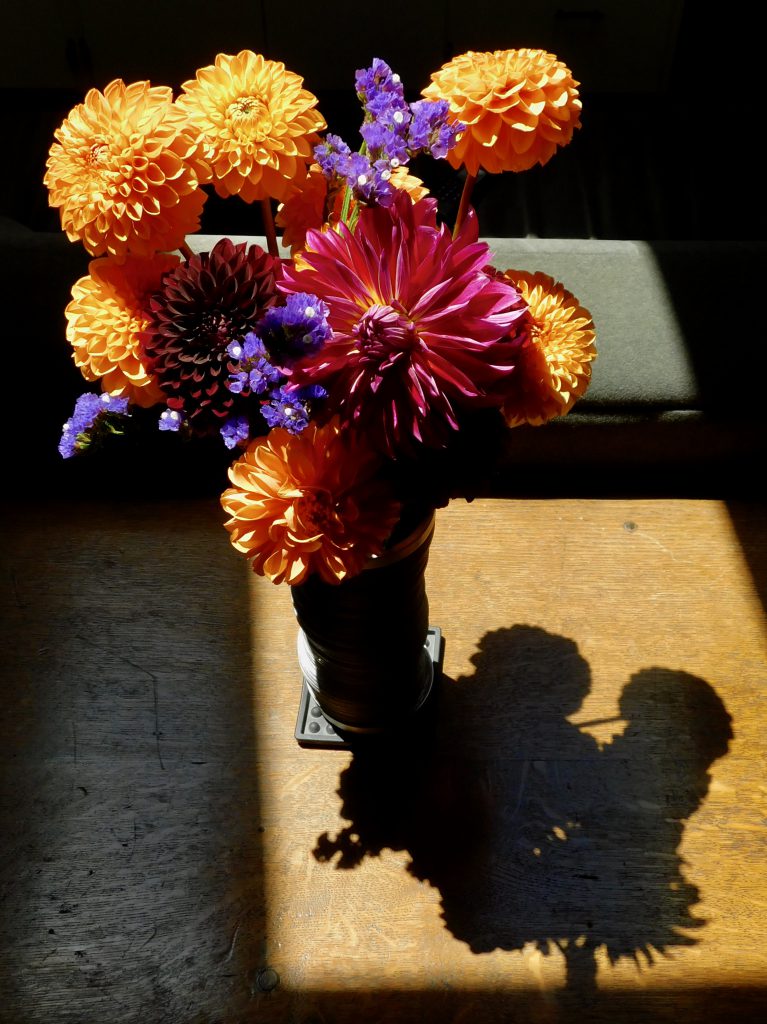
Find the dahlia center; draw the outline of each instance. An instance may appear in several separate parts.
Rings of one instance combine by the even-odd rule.
[[[259,96],[247,95],[238,98],[230,104],[227,110],[227,116],[237,137],[243,141],[261,141],[269,135],[273,127],[271,115],[268,107]]]
[[[104,166],[107,161],[109,150],[107,143],[102,140],[96,140],[91,145],[86,155],[86,162],[91,166]]]
[[[363,316],[353,328],[353,332],[358,340],[363,359],[372,363],[392,362],[399,356],[415,348],[420,343],[414,323],[403,309],[398,309],[390,305],[381,305],[375,304],[367,309]]]
[[[211,350],[225,348],[231,342],[234,331],[231,318],[217,310],[207,312],[201,317],[199,334],[204,337]]]
[[[531,317],[529,323],[529,330],[531,337],[539,348],[547,349],[550,344],[551,338],[551,330],[549,324],[544,321]]]
[[[300,496],[295,501],[294,505],[297,516],[308,533],[328,533],[334,518],[333,502],[330,493],[324,489],[303,489]]]

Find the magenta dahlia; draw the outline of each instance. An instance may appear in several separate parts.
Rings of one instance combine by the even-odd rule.
[[[197,254],[164,275],[160,291],[151,298],[147,326],[140,342],[149,372],[164,392],[169,408],[180,413],[196,433],[207,433],[218,429],[231,410],[236,398],[225,384],[234,368],[226,348],[232,341],[244,339],[278,297],[275,278],[279,273],[279,262],[257,245],[237,244],[226,238],[219,241],[209,253]]]
[[[291,388],[320,383],[328,392],[327,408],[339,413],[341,421],[362,426],[377,448],[390,456],[411,449],[414,440],[435,447],[445,443],[462,407],[488,403],[500,380],[513,371],[517,332],[524,329],[526,305],[515,288],[485,272],[491,254],[486,244],[478,242],[476,219],[470,215],[454,241],[446,227],[436,224],[436,203],[426,198],[415,204],[403,193],[389,209],[363,207],[353,234],[344,224],[332,231],[308,231],[307,247],[297,265],[284,267],[281,291],[314,293],[328,304],[332,338],[317,352],[300,361],[292,373]]]

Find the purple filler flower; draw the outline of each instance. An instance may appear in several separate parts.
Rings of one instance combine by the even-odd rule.
[[[365,106],[372,102],[380,95],[387,95],[403,98],[403,87],[399,75],[393,72],[389,65],[380,58],[374,58],[370,68],[357,70],[355,76],[355,84],[358,97]]]
[[[181,428],[183,421],[183,417],[182,413],[174,409],[166,408],[161,414],[158,423],[159,430],[164,431],[177,432]]]
[[[272,427],[283,427],[293,434],[298,434],[307,426],[309,421],[307,404],[299,398],[298,394],[291,394],[284,388],[277,388],[272,392],[270,401],[261,406],[261,412],[268,425]]]
[[[409,150],[413,156],[418,152],[428,150],[435,159],[444,158],[449,150],[456,144],[457,136],[465,129],[465,125],[458,122],[451,123],[447,120],[449,107],[447,101],[441,100],[436,101],[420,100],[411,104],[412,120],[409,126],[407,142]]]
[[[344,176],[343,168],[351,154],[350,147],[338,136],[330,133],[326,135],[325,140],[314,148],[314,157],[326,177],[331,178],[335,175]]]
[[[344,182],[352,191],[356,199],[366,204],[390,205],[391,187],[365,154],[352,152],[346,144],[336,136],[327,136],[330,141],[315,147],[314,155],[327,179],[337,179]]]
[[[258,327],[274,359],[282,365],[290,364],[303,356],[317,352],[331,336],[332,332],[327,320],[330,311],[328,305],[315,295],[304,293],[296,293],[288,296],[285,306],[270,307]]]
[[[410,120],[409,115],[407,121],[401,130],[394,122],[389,122],[385,119],[375,120],[363,123],[360,132],[366,143],[368,150],[374,158],[385,158],[396,167],[407,162],[409,158],[407,141],[408,137],[408,125]],[[402,116],[402,111],[395,111],[393,116]]]
[[[272,392],[270,401],[262,405],[261,412],[269,427],[282,427],[294,434],[298,434],[308,425],[310,410],[310,401],[327,397],[327,392],[321,385],[312,385],[292,390],[284,387],[277,388]]]
[[[279,382],[282,378],[282,374],[269,360],[269,354],[261,338],[251,331],[242,342],[232,341],[227,348],[227,354],[237,363],[237,369],[232,372],[227,383],[228,390],[236,394],[263,394],[271,385]]]
[[[232,449],[247,442],[249,438],[249,424],[248,420],[245,416],[237,415],[229,418],[220,429],[221,434],[225,444],[228,449]]]
[[[400,79],[383,60],[376,58],[370,68],[356,71],[357,93],[364,107],[364,121],[360,131],[373,161],[385,159],[397,166],[408,161],[407,142],[408,130],[412,115],[404,96],[404,90]]]
[[[128,399],[106,393],[98,394],[87,391],[77,399],[73,414],[65,423],[58,449],[63,458],[69,458],[87,449],[98,434],[105,433],[121,433],[119,426],[119,417],[128,416]]]

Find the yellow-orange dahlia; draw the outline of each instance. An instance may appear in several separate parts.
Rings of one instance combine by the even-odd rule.
[[[509,270],[503,275],[520,293],[529,306],[529,341],[518,350],[518,361],[514,372],[509,379],[502,411],[509,426],[541,425],[553,418],[567,413],[587,389],[591,375],[591,364],[596,357],[594,325],[590,314],[565,287],[546,274]]]
[[[94,88],[88,92],[83,103],[75,107],[54,135],[57,141],[51,146],[44,182],[49,191],[49,204],[60,210],[61,225],[72,242],[80,238],[88,252],[95,256],[108,253],[123,259],[126,254],[149,256],[156,252],[176,249],[184,242],[185,236],[198,230],[205,194],[198,186],[209,179],[210,171],[192,132],[188,130],[173,103],[172,89],[139,82],[128,85],[117,79],[100,92]]]
[[[195,80],[184,82],[177,105],[204,144],[206,154],[212,163],[214,188],[223,197],[238,194],[247,202],[267,198],[286,199],[305,177],[307,164],[312,160],[313,148],[319,141],[318,132],[326,127],[323,117],[315,109],[317,98],[302,87],[303,79],[276,62],[244,49],[235,56],[218,54],[214,64],[198,71]]]
[[[87,381],[101,380],[103,390],[143,407],[148,407],[164,400],[164,393],[149,375],[141,357],[140,340],[148,322],[148,305],[151,294],[159,289],[163,274],[179,263],[179,257],[169,254],[159,254],[149,258],[132,257],[120,264],[114,257],[104,257],[90,262],[88,275],[77,281],[72,289],[72,299],[66,308],[67,337],[72,345],[74,361]]]
[[[378,474],[380,463],[363,439],[340,427],[337,418],[322,426],[312,423],[300,434],[292,434],[283,428],[273,428],[265,438],[255,439],[228,471],[232,485],[221,497],[222,506],[230,517],[225,524],[234,547],[250,559],[254,571],[277,583],[299,584],[311,573],[317,573],[324,581],[335,584],[362,571],[371,556],[380,554],[399,517],[400,507]]]
[[[444,99],[449,102],[450,118],[466,125],[455,146],[447,154],[447,160],[455,169],[464,164],[469,174],[476,175],[480,167],[491,173],[525,170],[537,164],[546,164],[558,147],[567,144],[580,124],[579,116],[581,108],[576,82],[568,68],[552,54],[542,50],[517,49],[481,53],[470,51],[453,59],[432,75],[432,83],[423,90],[424,97],[434,100]]]

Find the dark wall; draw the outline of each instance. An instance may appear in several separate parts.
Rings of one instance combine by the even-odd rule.
[[[353,90],[354,70],[380,55],[399,71],[413,100],[440,64],[463,51],[529,46],[550,49],[569,65],[582,87],[583,127],[571,145],[545,166],[520,175],[489,176],[481,181],[474,196],[485,235],[667,239],[758,239],[764,237],[764,212],[759,198],[761,167],[754,153],[761,110],[748,59],[750,13],[742,0],[727,4],[727,19],[713,20],[710,6],[691,0],[547,0],[536,2],[392,0],[381,6],[343,0],[324,5],[308,0],[229,0],[223,5],[204,0],[135,0],[129,5],[106,5],[100,0],[37,0],[6,11],[0,47],[0,91],[7,156],[0,163],[0,213],[37,230],[58,230],[58,216],[49,209],[41,181],[52,132],[91,86],[102,87],[113,78],[144,79],[176,88],[219,53],[249,48],[286,63],[318,97],[329,126],[355,143],[359,114]],[[236,200],[214,201],[205,208],[204,231],[259,231],[258,213]],[[455,176],[445,165],[418,169],[447,208],[456,199]]]

